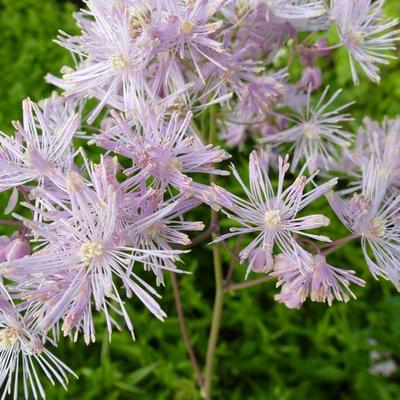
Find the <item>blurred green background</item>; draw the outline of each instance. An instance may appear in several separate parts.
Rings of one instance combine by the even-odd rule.
[[[359,299],[346,304],[335,303],[333,307],[307,302],[301,311],[292,311],[274,302],[273,297],[276,291],[272,283],[226,296],[220,340],[217,351],[216,376],[214,385],[215,399],[245,400],[278,399],[324,399],[400,399],[400,374],[396,371],[390,378],[369,373],[372,364],[390,359],[400,363],[400,296],[389,283],[373,281],[368,272],[357,243],[348,245],[340,254],[331,258],[332,264],[356,270],[368,283],[366,288],[356,290]],[[169,280],[167,287],[161,290],[163,295],[162,304],[169,317],[165,323],[161,323],[150,316],[139,303],[131,302],[129,306],[138,338],[134,344],[127,333],[116,333],[110,345],[105,337],[101,317],[99,317],[97,343],[88,348],[81,342],[74,344],[64,341],[55,352],[80,375],[80,380],[71,380],[68,393],[57,387],[47,387],[48,399],[91,399],[190,400],[199,398],[194,376],[181,337]],[[62,65],[71,64],[70,55],[51,41],[60,29],[73,34],[76,30],[71,14],[78,4],[53,0],[0,0],[0,129],[10,131],[10,120],[21,118],[20,101],[28,95],[35,101],[50,94],[52,89],[42,81],[48,71],[57,74]],[[382,85],[376,86],[364,79],[359,87],[352,86],[346,54],[340,51],[324,63],[324,83],[345,88],[343,101],[357,100],[352,112],[359,123],[365,114],[381,120],[384,115],[394,117],[400,110],[400,64],[396,61],[383,70]],[[203,365],[205,356],[213,299],[213,269],[210,249],[201,245],[184,261],[193,275],[178,277],[192,341]],[[394,17],[400,15],[400,1],[388,0],[387,13]],[[336,220],[330,230],[331,236],[338,239],[347,233]],[[243,280],[243,268],[238,267],[235,274],[235,281]],[[198,211],[200,218],[209,213],[205,208]],[[229,255],[224,255],[225,267],[230,263]],[[371,360],[371,351],[380,359],[376,361]],[[324,212],[335,220],[327,207]],[[0,227],[0,233],[9,231]]]

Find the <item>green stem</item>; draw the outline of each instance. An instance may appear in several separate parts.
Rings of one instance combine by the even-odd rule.
[[[221,321],[224,294],[223,287],[223,274],[222,265],[219,247],[214,245],[213,252],[215,283],[215,296],[213,314],[207,352],[206,365],[205,371],[204,398],[207,400],[211,400],[212,383],[214,364],[216,345],[217,345]]]
[[[220,328],[224,297],[223,282],[223,272],[221,255],[219,246],[214,244],[213,249],[214,275],[215,275],[215,296],[212,321],[211,326],[208,344],[206,360],[206,365],[204,375],[204,386],[202,394],[203,398],[207,400],[211,400],[212,396],[212,386],[213,372],[215,360],[215,354]],[[209,128],[210,132],[210,144],[216,144],[216,119],[215,108],[211,106],[210,115],[210,124]],[[211,225],[218,227],[218,213],[212,209],[211,216]],[[216,182],[216,177],[212,175],[211,180],[212,184]],[[215,239],[217,235],[213,232],[213,238]]]

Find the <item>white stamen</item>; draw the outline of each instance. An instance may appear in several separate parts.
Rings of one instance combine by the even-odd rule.
[[[180,27],[182,32],[185,34],[191,34],[193,32],[194,26],[190,21],[185,21],[183,22],[182,22]]]
[[[101,243],[95,242],[90,242],[83,244],[80,249],[80,253],[81,259],[84,264],[84,266],[89,266],[94,258],[102,256],[104,252],[104,247]]]
[[[267,227],[271,228],[275,228],[279,225],[281,224],[281,214],[280,210],[267,210],[264,215],[264,222]]]
[[[373,235],[379,238],[381,238],[385,236],[386,230],[385,225],[385,221],[380,218],[374,218],[371,223],[372,227]]]
[[[111,58],[111,64],[114,70],[121,70],[127,68],[129,64],[128,60],[127,60],[121,55],[113,55]]]
[[[9,328],[1,329],[0,332],[0,349],[4,349],[5,348],[9,349],[11,348],[18,342],[19,338],[20,329],[12,327],[7,327]]]
[[[306,138],[310,140],[313,140],[318,139],[319,135],[318,132],[313,125],[309,123],[305,123],[303,126],[303,133]]]

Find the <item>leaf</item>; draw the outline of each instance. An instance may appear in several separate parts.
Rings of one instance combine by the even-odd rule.
[[[127,376],[126,381],[132,384],[133,385],[135,385],[142,381],[154,371],[158,365],[158,363],[154,363],[139,369],[133,372]]]

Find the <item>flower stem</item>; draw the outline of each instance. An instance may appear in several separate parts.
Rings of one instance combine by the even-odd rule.
[[[235,250],[231,249],[223,240],[221,243],[224,247],[226,249],[230,252],[232,258],[231,259],[230,266],[225,278],[225,282],[224,287],[226,287],[230,285],[232,281],[234,271],[236,264],[240,264],[240,256],[237,254],[239,253],[243,237],[244,236],[240,236],[237,241],[236,249]]]
[[[23,227],[23,223],[21,221],[11,220],[0,220],[0,225],[10,225]]]
[[[261,285],[273,279],[272,277],[267,276],[261,278],[244,282],[236,284],[230,284],[225,286],[224,289],[225,292],[232,292],[234,291],[248,288]]]
[[[207,351],[205,373],[204,371],[205,381],[202,393],[202,397],[207,400],[211,400],[212,396],[212,382],[216,348],[220,329],[224,295],[223,284],[223,272],[221,255],[219,246],[214,244],[213,249],[214,275],[215,277],[215,296],[212,320],[209,338]],[[210,144],[216,144],[216,119],[215,108],[211,106],[210,113],[210,124],[209,128],[210,136]],[[211,224],[216,227],[218,227],[218,213],[212,209],[211,214]],[[216,177],[212,175],[211,180],[212,183],[216,183]],[[213,236],[213,240],[218,236],[214,231]]]
[[[193,239],[192,239],[191,243],[186,247],[189,249],[195,246],[196,245],[201,243],[215,232],[216,228],[212,223],[211,223],[208,229]]]
[[[222,313],[224,292],[223,289],[223,274],[220,250],[218,246],[214,244],[213,251],[214,270],[215,280],[215,297],[212,321],[208,345],[206,362],[204,392],[203,397],[207,400],[211,400],[212,381],[213,375],[215,352],[219,334]]]
[[[320,48],[307,48],[306,51],[309,52],[313,52],[330,51],[335,50],[340,48],[344,45],[341,43],[336,44],[331,46],[328,46]]]
[[[339,248],[345,245],[353,240],[358,238],[360,236],[356,234],[351,234],[351,235],[333,242],[321,247],[321,250],[323,250],[323,255],[326,256],[332,253],[338,249]]]
[[[181,300],[176,274],[174,272],[170,272],[173,290],[179,322],[182,334],[186,348],[196,376],[198,383],[199,387],[202,387],[203,383],[203,379],[200,367],[195,353],[192,347],[188,331],[185,321]]]

